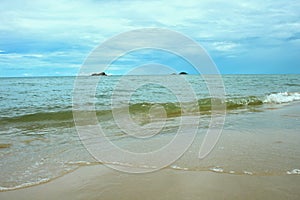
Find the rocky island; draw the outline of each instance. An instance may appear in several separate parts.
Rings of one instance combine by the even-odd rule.
[[[180,72],[179,75],[187,75],[189,73],[185,72]]]
[[[106,76],[108,75],[104,72],[99,72],[101,73],[94,73],[90,75],[92,76]]]

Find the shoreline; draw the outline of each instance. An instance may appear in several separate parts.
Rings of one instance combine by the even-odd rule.
[[[178,170],[164,169],[156,172],[144,174],[129,174],[116,171],[102,165],[96,165],[82,167],[68,174],[49,182],[35,186],[11,191],[1,192],[0,199],[4,200],[9,199],[61,199],[158,199],[200,199],[198,198],[208,199],[298,199],[300,192],[298,185],[300,184],[300,177],[287,175],[277,176],[268,176],[234,175],[209,172],[182,171]]]

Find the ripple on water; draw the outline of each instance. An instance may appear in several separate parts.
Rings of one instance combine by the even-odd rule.
[[[9,148],[13,145],[9,143],[3,143],[1,144],[0,145],[0,149]]]

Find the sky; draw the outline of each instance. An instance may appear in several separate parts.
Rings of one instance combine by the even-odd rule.
[[[49,0],[0,0],[0,77],[45,76],[70,76],[77,75],[81,66],[94,49],[110,38],[124,32],[142,28],[161,28],[173,30],[188,36],[204,48],[216,65],[222,74],[273,74],[300,73],[300,0],[235,1],[195,0],[180,0],[164,1],[152,0],[146,1],[130,0],[88,0],[84,1],[64,0],[53,1]],[[180,59],[158,51],[145,50],[125,55],[107,68],[107,74],[122,74],[127,73],[128,69],[143,63],[160,63],[172,67],[177,71],[185,71],[193,73]]]

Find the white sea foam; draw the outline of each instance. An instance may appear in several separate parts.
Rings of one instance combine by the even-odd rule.
[[[277,93],[271,94],[266,97],[264,101],[264,103],[274,103],[278,104],[291,102],[296,101],[300,101],[300,93],[295,92],[293,93],[284,92],[282,93]]]
[[[253,173],[248,171],[243,171],[244,174],[249,175],[253,175]]]
[[[287,171],[287,174],[290,175],[296,174],[300,175],[300,169],[294,169],[290,171]]]
[[[188,168],[184,167],[180,167],[176,165],[173,165],[169,167],[173,168],[171,169],[184,170],[186,171],[189,170]]]
[[[74,161],[70,161],[66,164],[73,165],[90,165],[93,163],[86,161],[80,161],[72,162]]]
[[[38,181],[34,182],[32,182],[24,183],[16,186],[10,187],[4,187],[0,186],[0,191],[5,191],[14,190],[18,189],[32,186],[37,185],[39,184],[48,182],[51,179],[47,178],[45,178]]]
[[[209,169],[214,172],[218,172],[221,173],[225,171],[222,169],[222,168],[218,167],[214,167]]]

